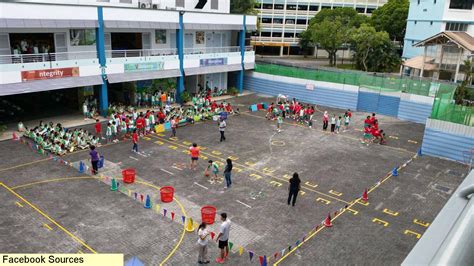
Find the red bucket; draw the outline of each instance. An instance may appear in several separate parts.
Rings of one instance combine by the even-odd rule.
[[[161,201],[165,203],[168,203],[173,201],[174,193],[174,188],[170,186],[164,186],[166,187],[162,187],[160,190]]]
[[[135,176],[136,172],[135,169],[126,169],[122,171],[123,181],[125,183],[133,183],[135,180]]]
[[[215,207],[213,206],[205,206],[201,208],[201,210],[202,222],[210,225],[214,223],[215,221],[216,211],[217,211]]]

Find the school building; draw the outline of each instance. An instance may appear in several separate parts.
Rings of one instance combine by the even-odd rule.
[[[233,85],[242,91],[244,71],[254,67],[254,53],[251,47],[246,45],[246,32],[256,30],[257,16],[229,14],[230,1],[176,0],[149,1],[121,0],[80,0],[72,1],[30,1],[0,3],[0,95],[5,102],[21,99],[24,106],[30,103],[40,108],[53,104],[66,106],[81,103],[86,96],[93,95],[100,100],[100,110],[106,110],[110,102],[126,102],[129,96],[128,89],[149,85],[151,80],[169,79],[177,86],[176,97],[179,103],[182,91],[196,92],[198,85],[225,90]],[[44,102],[41,92],[56,93],[51,102]],[[12,97],[20,93],[23,97]],[[10,103],[13,107],[19,103]]]
[[[387,2],[387,0],[256,0],[256,9],[258,13],[258,18],[260,22],[260,31],[253,34],[252,39],[252,43],[255,47],[257,54],[278,55],[296,55],[300,54],[300,48],[299,44],[301,32],[307,29],[310,20],[320,11],[326,9],[334,9],[344,7],[354,8],[360,14],[370,15],[373,11]],[[346,46],[337,53],[338,57],[350,58],[351,54]],[[313,50],[313,55],[319,57],[327,57],[327,52],[316,47]]]

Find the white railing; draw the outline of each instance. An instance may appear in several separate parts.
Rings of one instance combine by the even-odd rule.
[[[0,64],[14,64],[35,63],[47,62],[62,61],[70,60],[89,59],[93,59],[98,58],[96,51],[84,51],[82,52],[69,52],[51,53],[29,54],[20,54],[4,55],[0,55]]]
[[[221,53],[225,53],[240,52],[240,47],[238,46],[231,46],[229,47],[212,47],[192,48],[184,48],[184,53],[185,55],[196,54],[202,54]]]
[[[253,51],[253,46],[246,46],[245,49],[246,52],[251,51]]]
[[[135,49],[129,50],[106,50],[106,57],[109,58],[119,58],[140,57],[162,56],[168,56],[177,54],[177,49],[175,48],[167,48],[165,49],[139,49],[133,50]]]

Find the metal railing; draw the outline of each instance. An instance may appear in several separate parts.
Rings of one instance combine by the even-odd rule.
[[[141,49],[119,50],[106,50],[106,57],[109,58],[119,58],[140,57],[163,56],[167,56],[176,55],[177,53],[177,49],[175,48],[168,48],[164,49]]]
[[[219,53],[223,53],[240,52],[240,47],[238,46],[230,46],[228,47],[215,47],[189,48],[184,48],[184,54],[188,55],[193,54],[204,54]]]
[[[28,54],[20,54],[4,55],[0,55],[0,64],[14,64],[35,63],[45,62],[62,61],[70,60],[89,59],[93,59],[98,58],[96,51],[83,51],[81,52],[68,52],[50,53]]]

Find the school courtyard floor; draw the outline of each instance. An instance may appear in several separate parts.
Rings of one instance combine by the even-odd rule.
[[[285,265],[348,264],[400,264],[424,232],[467,173],[467,167],[458,163],[425,156],[416,156],[423,136],[424,126],[379,115],[380,126],[389,136],[387,145],[362,145],[359,140],[365,113],[355,112],[352,128],[338,135],[321,131],[321,114],[317,112],[313,129],[297,125],[287,119],[280,134],[276,132],[276,122],[264,119],[265,112],[247,112],[248,105],[263,101],[270,102],[275,99],[253,94],[228,100],[242,111],[241,115],[229,117],[226,141],[221,143],[216,123],[211,121],[178,128],[177,139],[169,139],[169,133],[151,135],[140,140],[138,154],[132,153],[130,140],[98,148],[106,160],[99,176],[78,172],[79,160],[88,164],[88,151],[80,151],[58,158],[39,154],[22,141],[0,141],[0,252],[8,253],[124,253],[126,261],[135,256],[147,265],[197,265],[196,234],[186,232],[183,217],[190,217],[199,223],[201,219],[201,207],[212,204],[219,212],[227,212],[232,222],[230,241],[233,245],[227,265],[258,265],[265,255],[270,264]],[[223,183],[211,184],[203,174],[209,158],[223,165],[228,156],[234,160],[233,187],[225,191]],[[302,179],[302,188],[295,207],[287,206],[288,178],[297,171]],[[193,141],[203,148],[198,171],[190,170],[187,150]],[[174,186],[176,199],[171,203],[161,203],[159,189],[164,186]],[[137,180],[134,184],[122,184],[121,169],[136,168]],[[218,253],[217,245],[213,241],[209,246],[212,265]],[[145,209],[141,197],[151,196],[152,209]],[[333,227],[320,226],[329,212],[332,218]],[[344,110],[318,107],[318,111],[342,114]],[[116,178],[119,184],[118,191],[110,191],[111,178]],[[358,199],[365,189],[369,190],[367,204]],[[218,233],[218,223],[211,225],[211,231]],[[395,167],[399,168],[398,176],[390,175]],[[83,127],[93,130],[91,125]]]

